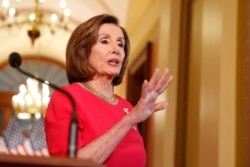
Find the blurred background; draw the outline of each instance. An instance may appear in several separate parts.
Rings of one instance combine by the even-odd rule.
[[[36,119],[41,118],[45,113],[47,103],[52,90],[21,74],[9,66],[8,57],[13,52],[18,52],[22,57],[22,63],[21,68],[35,75],[60,86],[68,84],[65,71],[65,52],[68,39],[75,27],[87,19],[97,14],[108,13],[118,17],[122,26],[126,29],[131,41],[131,50],[128,68],[122,84],[116,87],[115,92],[135,104],[140,96],[140,88],[143,80],[149,78],[156,67],[163,69],[168,66],[175,80],[165,93],[158,100],[168,100],[169,106],[167,110],[155,113],[152,117],[140,125],[140,131],[144,139],[148,157],[148,167],[236,167],[249,166],[250,151],[249,142],[250,133],[249,128],[250,109],[249,105],[250,91],[250,68],[249,32],[250,26],[250,2],[246,0],[127,0],[120,1],[114,0],[1,0],[0,10],[0,128],[1,132],[6,128],[12,115],[16,115],[21,123],[24,134],[29,135],[30,128]]]

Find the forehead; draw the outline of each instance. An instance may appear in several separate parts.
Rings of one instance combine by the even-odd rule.
[[[110,23],[105,23],[101,25],[98,32],[99,35],[103,34],[112,35],[117,35],[121,37],[124,37],[124,35],[121,28],[118,26],[114,24]]]

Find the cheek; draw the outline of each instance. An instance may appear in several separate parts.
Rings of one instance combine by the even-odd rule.
[[[125,53],[123,53],[122,58],[122,62],[124,62],[125,58]]]
[[[121,51],[120,49],[120,54],[122,58],[123,61],[125,57],[125,52],[123,48]]]
[[[102,61],[104,61],[106,53],[104,49],[92,49],[90,56],[90,57],[92,60],[93,61],[96,63]]]
[[[102,56],[104,51],[102,49],[94,48],[93,47],[91,54],[96,57],[96,56],[100,55],[98,56]]]
[[[120,65],[120,71],[124,65],[125,58],[125,54],[122,59],[122,63]]]

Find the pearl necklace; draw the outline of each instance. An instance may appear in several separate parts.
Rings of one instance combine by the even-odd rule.
[[[113,94],[112,97],[108,97],[99,92],[87,83],[88,82],[83,82],[82,84],[87,90],[95,95],[100,98],[104,100],[109,103],[113,103],[111,104],[117,103],[117,100],[115,96]]]

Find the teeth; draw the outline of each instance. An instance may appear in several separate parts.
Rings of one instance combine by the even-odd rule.
[[[116,60],[112,60],[109,62],[113,63],[118,64],[118,61]]]

